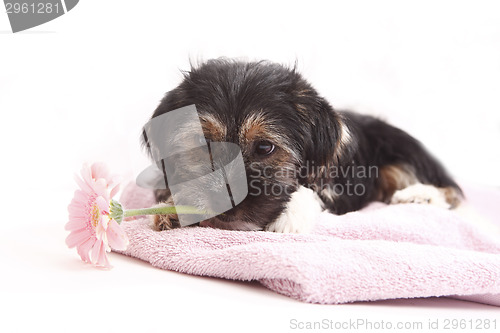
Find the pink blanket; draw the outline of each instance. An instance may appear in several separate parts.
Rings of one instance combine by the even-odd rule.
[[[281,234],[264,232],[231,231],[197,227],[191,227],[159,232],[151,230],[147,217],[126,221],[122,224],[130,239],[130,245],[124,254],[147,261],[156,267],[191,274],[237,280],[257,280],[269,289],[302,301],[327,304],[387,299],[438,296],[451,296],[500,306],[500,239],[477,229],[473,222],[464,220],[454,212],[431,206],[411,204],[389,206],[379,203],[374,203],[362,211],[336,216],[326,213],[321,214],[311,234]],[[500,206],[500,191],[465,189],[469,200],[487,218],[495,218],[499,224]],[[126,208],[139,208],[153,204],[152,192],[130,185],[123,192],[121,201]]]

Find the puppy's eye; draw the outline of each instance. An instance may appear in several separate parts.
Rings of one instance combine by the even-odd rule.
[[[266,156],[269,155],[273,153],[275,149],[275,145],[268,141],[258,141],[255,147],[255,153],[262,156]]]

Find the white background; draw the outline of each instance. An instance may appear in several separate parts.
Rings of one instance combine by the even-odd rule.
[[[110,255],[115,268],[109,272],[93,269],[78,261],[75,251],[65,249],[63,227],[67,217],[66,207],[76,186],[72,178],[83,162],[105,161],[115,173],[131,179],[148,164],[139,147],[141,128],[166,92],[181,81],[180,69],[189,69],[189,61],[224,56],[254,60],[267,59],[286,64],[297,62],[304,76],[337,108],[350,108],[380,116],[416,136],[462,181],[499,187],[500,139],[500,3],[493,1],[344,1],[282,1],[188,1],[184,2],[154,1],[83,0],[69,13],[53,21],[22,33],[12,34],[6,13],[0,12],[0,109],[1,175],[2,229],[0,233],[2,269],[0,276],[1,312],[0,328],[6,327],[8,331],[77,331],[92,327],[110,331],[126,328],[135,330],[182,331],[188,328],[249,331],[288,331],[290,319],[306,320],[371,318],[379,320],[414,320],[426,322],[437,317],[494,317],[492,307],[444,299],[378,302],[369,304],[330,306],[303,304],[272,293],[257,285],[188,276],[154,269],[142,262],[117,255]]]

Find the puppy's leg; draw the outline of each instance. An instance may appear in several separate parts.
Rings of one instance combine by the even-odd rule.
[[[278,218],[266,227],[266,231],[282,233],[306,233],[311,230],[318,215],[323,209],[323,203],[316,193],[310,189],[303,186],[300,186],[298,190],[291,195],[291,199],[287,204],[285,209]]]
[[[448,209],[453,207],[452,202],[449,202],[446,193],[452,190],[449,188],[438,188],[432,185],[426,185],[419,183],[417,183],[400,190],[396,191],[392,197],[390,203],[392,204],[407,203],[430,204],[444,208]]]
[[[378,170],[377,175],[370,179],[361,179],[360,183],[367,185],[366,195],[362,198],[355,196],[334,198],[333,211],[343,213],[357,209],[373,200],[379,200],[387,203],[416,202],[436,204],[453,208],[459,205],[462,198],[462,191],[438,160],[431,155],[420,142],[405,132],[377,118],[344,111],[343,117],[348,121],[353,140],[357,145],[352,162],[369,170],[374,166]],[[411,187],[416,184],[429,185]]]
[[[164,215],[152,215],[151,218],[153,229],[159,231],[164,230],[168,230],[180,227],[180,223],[177,214],[168,214]],[[161,202],[154,207],[173,206],[174,203],[169,190],[158,190],[155,193],[156,200]]]
[[[379,195],[378,199],[392,204],[408,203],[431,204],[448,209],[457,207],[461,200],[461,191],[455,186],[440,187],[430,184],[422,184],[412,166],[402,164],[400,165],[387,165],[380,169],[380,176],[378,184]]]
[[[392,198],[396,191],[402,190],[411,185],[419,183],[436,187],[439,191],[450,208],[454,208],[459,204],[462,194],[461,190],[437,159],[430,154],[420,142],[405,132],[382,121],[372,117],[347,114],[358,127],[358,135],[365,141],[360,141],[365,152],[371,152],[370,158],[364,160],[367,164],[379,166],[379,173],[376,186],[377,190],[375,197],[382,201],[389,202],[399,202],[414,201],[427,202],[428,198],[430,203],[442,203],[437,192],[428,187],[417,186],[404,192],[399,192],[392,201]],[[425,190],[431,194],[424,194]]]

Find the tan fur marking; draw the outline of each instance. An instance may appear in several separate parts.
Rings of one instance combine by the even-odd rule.
[[[210,114],[200,115],[201,124],[206,138],[215,141],[224,141],[227,133],[227,128],[223,124],[223,123],[216,118]]]
[[[312,91],[311,90],[311,89],[304,88],[306,89],[302,89],[295,92],[295,95],[298,97],[304,97],[309,96]]]
[[[267,132],[267,127],[264,116],[260,110],[256,112],[252,113],[243,121],[241,129],[239,134],[240,142],[244,142],[247,143],[252,141],[260,137],[263,133]]]
[[[341,115],[339,115],[338,122],[340,129],[339,138],[336,145],[334,155],[334,160],[338,163],[342,157],[342,155],[344,151],[351,142],[351,140],[352,140],[350,131],[348,127],[345,123]]]
[[[445,188],[438,188],[442,193],[444,196],[447,203],[450,204],[450,208],[452,209],[457,207],[461,202],[463,198],[460,192],[455,189],[455,188],[451,187],[447,187]]]
[[[308,112],[307,108],[302,104],[298,103],[294,103],[295,107],[299,112],[303,114],[307,114]]]
[[[157,231],[168,230],[175,228],[179,228],[180,226],[179,219],[177,214],[167,214],[165,215],[153,215],[152,217],[153,229]],[[174,204],[172,197],[169,197],[166,201],[158,204],[153,207],[173,206]]]
[[[265,117],[263,112],[260,110],[252,113],[243,120],[239,134],[239,140],[242,145],[247,145],[254,141],[261,140],[268,140],[276,145],[281,149],[290,154],[295,161],[299,161],[299,158],[284,137],[276,126]]]
[[[415,175],[411,167],[406,165],[387,165],[380,168],[379,172],[378,185],[379,191],[377,195],[377,200],[385,202],[390,202],[393,195],[397,190],[400,190],[418,182],[418,180]]]

